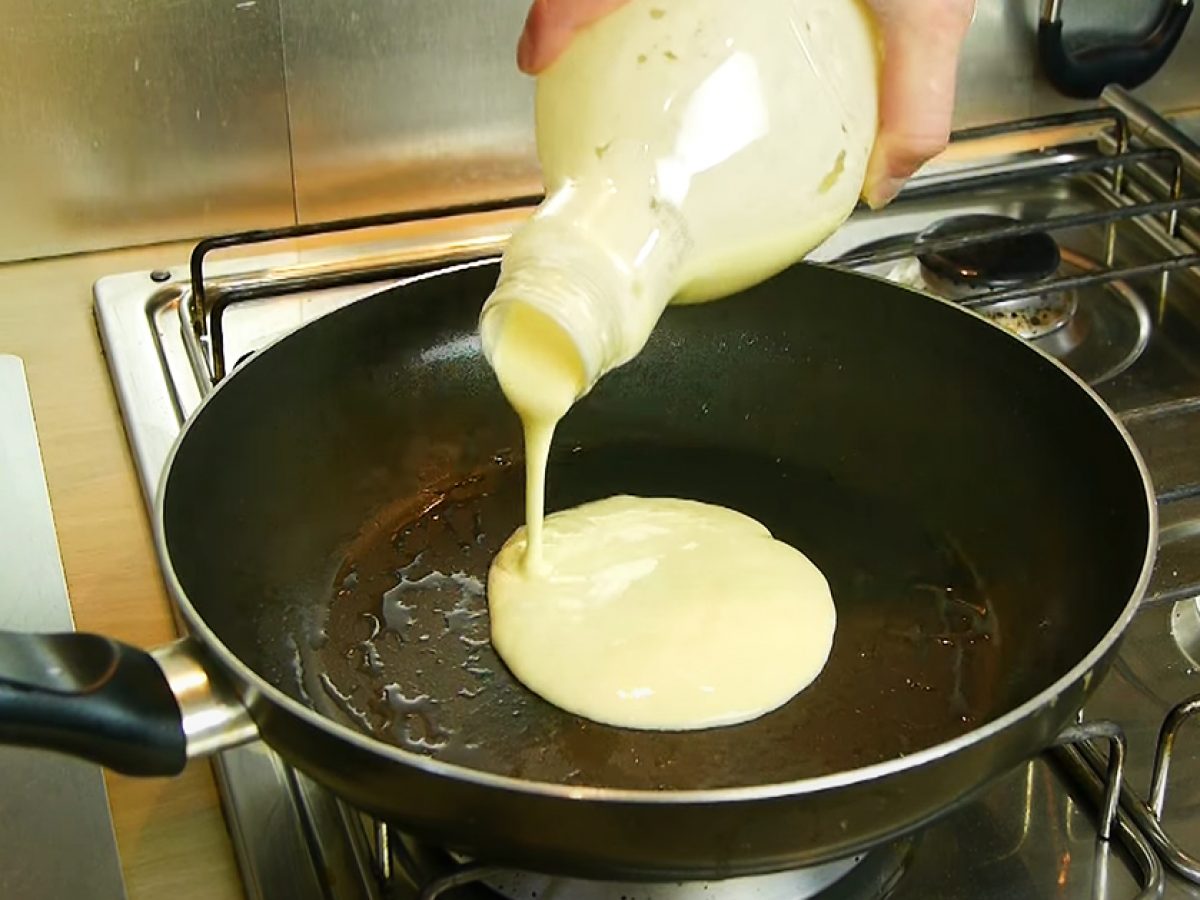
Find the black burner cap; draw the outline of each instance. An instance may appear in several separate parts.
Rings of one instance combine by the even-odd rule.
[[[1050,277],[1058,270],[1061,260],[1059,249],[1054,239],[1044,231],[1027,235],[982,241],[954,249],[919,254],[918,259],[927,272],[939,279],[974,289],[992,290],[1031,284]],[[920,234],[922,240],[951,237],[976,231],[1018,224],[1019,220],[1001,215],[971,214],[950,217],[939,221]]]

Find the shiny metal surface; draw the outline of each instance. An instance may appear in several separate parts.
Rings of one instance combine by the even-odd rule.
[[[470,0],[433,4],[413,0],[348,6],[330,0],[282,6],[283,30],[292,121],[297,211],[301,221],[428,205],[464,197],[511,196],[537,187],[540,182],[532,140],[532,83],[512,66],[515,42],[527,4],[522,0]],[[1034,49],[1039,0],[981,0],[961,58],[955,126],[963,127],[1079,107],[1079,103],[1059,96],[1039,75]],[[1162,111],[1200,107],[1200,80],[1195,77],[1200,28],[1186,32],[1172,62],[1137,94]],[[1134,32],[1158,16],[1157,4],[1131,4],[1117,0],[1089,0],[1068,10],[1071,31],[1107,27],[1118,32]]]
[[[1163,864],[1123,810],[1117,813],[1118,843],[1097,842],[1091,812],[1101,801],[1104,788],[1098,775],[1073,746],[1054,751],[1054,762],[1044,756],[1014,770],[987,793],[921,832],[893,876],[859,893],[860,884],[840,884],[819,896],[820,900],[876,900],[883,895],[892,900],[1060,900],[1151,900],[1162,895],[1165,882]],[[453,895],[460,900],[495,900],[495,894],[476,885]],[[405,882],[394,885],[395,900],[412,900],[419,896],[415,884]],[[630,900],[659,896],[652,887],[645,894],[628,894]],[[845,881],[857,881],[856,870]],[[574,894],[565,894],[563,900],[575,900]]]
[[[1160,726],[1176,702],[1196,692],[1200,682],[1197,671],[1181,652],[1162,639],[1168,634],[1172,603],[1150,600],[1127,634],[1122,657],[1088,708],[1098,715],[1121,713],[1129,744],[1127,791],[1122,803],[1152,842],[1160,845],[1167,834],[1190,855],[1200,853],[1200,818],[1196,813],[1196,799],[1200,794],[1200,758],[1188,751],[1174,761],[1161,827],[1144,802],[1149,793]],[[1200,888],[1176,874],[1176,866],[1187,867],[1187,861],[1168,858],[1172,870],[1167,879],[1165,895],[1170,898],[1200,898]],[[1186,732],[1180,740],[1188,740]]]
[[[533,143],[532,84],[512,64],[526,0],[399,0],[347,4],[329,0],[235,0],[219,5],[153,0],[101,0],[93,2],[14,0],[5,7],[6,51],[0,59],[0,120],[7,124],[0,142],[0,261],[159,241],[220,231],[527,193],[541,184]],[[981,0],[961,60],[955,125],[964,127],[1077,107],[1057,94],[1039,75],[1033,46],[1040,0]],[[1136,94],[1161,112],[1200,107],[1200,29],[1192,26],[1164,70]],[[1069,30],[1107,26],[1132,32],[1157,16],[1158,4],[1092,0],[1068,5]]]
[[[1200,178],[1200,144],[1168,122],[1160,113],[1143,101],[1134,97],[1119,87],[1113,86],[1104,91],[1103,99],[1122,108],[1136,136],[1169,148],[1179,154],[1186,170],[1193,178]]]
[[[139,360],[136,365],[112,372],[146,501],[152,504],[161,469],[183,422],[212,387],[207,352],[190,329],[192,302],[186,260],[168,270],[110,275],[98,281],[94,288],[97,324],[103,344],[110,351]],[[284,249],[272,245],[250,258],[223,257],[206,265],[214,291],[310,279],[355,269],[396,266],[435,259],[447,261],[493,254],[502,246],[513,226],[525,213],[519,210],[462,221],[425,223],[373,232],[366,243],[343,244],[338,241],[313,242]],[[272,298],[238,304],[229,311],[225,352],[230,364],[298,327],[363,295],[362,286],[314,291],[285,291],[295,302],[276,303]],[[374,290],[395,283],[392,278],[370,284]],[[150,370],[160,373],[160,378],[149,377]]]
[[[528,6],[527,0],[455,0],[433,3],[422,0],[346,4],[337,0],[282,3],[282,27],[291,119],[296,208],[299,221],[314,221],[366,212],[437,206],[465,199],[477,200],[521,195],[541,188],[533,141],[532,81],[516,71],[515,47]]]
[[[1122,849],[1129,854],[1136,869],[1140,872],[1142,888],[1135,900],[1148,900],[1162,896],[1165,883],[1165,870],[1153,847],[1143,833],[1137,828],[1128,812],[1118,805],[1115,822]],[[1112,785],[1106,785],[1103,775],[1107,768],[1103,760],[1095,759],[1090,744],[1057,747],[1052,754],[1058,766],[1074,784],[1087,793],[1093,806],[1098,806],[1101,798]],[[1115,851],[1113,843],[1097,843],[1096,866],[1092,881],[1093,897],[1111,897],[1110,884],[1111,861]]]
[[[96,766],[48,753],[5,747],[0,748],[0,896],[30,900],[57,900],[66,896],[116,900],[126,896],[103,776]],[[23,365],[16,356],[0,355],[0,628],[13,631],[60,632],[74,629]]]
[[[1117,824],[1122,837],[1121,844],[1096,841],[1092,815],[1103,789],[1097,776],[1072,747],[1015,770],[1000,787],[923,833],[909,869],[887,900],[960,900],[1051,900],[1058,897],[1085,900],[1148,900],[1161,896],[1165,883],[1162,865],[1124,812],[1119,812]]]
[[[652,892],[655,900],[775,900],[812,900],[848,874],[863,858],[858,857],[804,870],[788,871],[750,878],[698,883],[669,883],[655,887]],[[497,872],[482,879],[485,885],[507,900],[523,900],[534,896],[548,900],[619,900],[640,895],[646,888],[645,884],[612,882],[591,882],[514,872]]]
[[[514,69],[515,42],[528,4],[522,0],[465,0],[433,4],[415,0],[347,6],[333,0],[283,4],[282,17],[294,156],[295,200],[300,222],[485,197],[512,196],[539,187],[540,179],[532,138],[532,82]],[[1040,0],[980,0],[961,58],[954,125],[959,128],[1075,108],[1081,104],[1062,97],[1041,77],[1034,50]],[[1192,27],[1183,37],[1173,60],[1137,94],[1157,109],[1167,111],[1200,107],[1200,78],[1196,77],[1200,30]],[[1118,32],[1135,32],[1158,16],[1157,4],[1132,4],[1118,0],[1092,0],[1073,4],[1068,13],[1070,31],[1107,27]]]
[[[364,837],[361,818],[324,790],[290,768],[266,745],[258,742],[221,753],[213,761],[232,840],[249,900],[383,900],[383,892],[373,870],[373,860]]]
[[[191,639],[185,638],[150,651],[162,670],[180,708],[183,729],[187,742],[188,759],[200,758],[256,740],[258,736],[257,728],[236,694],[214,680],[201,659],[202,649]]]
[[[1080,103],[1061,96],[1040,74],[1035,51],[1037,22],[1051,4],[1043,0],[978,0],[975,19],[967,35],[960,59],[954,127],[962,128],[1077,108]],[[1185,32],[1172,58],[1155,77],[1135,93],[1160,112],[1200,107],[1200,78],[1196,77],[1200,50],[1200,29],[1193,26]],[[1124,0],[1078,0],[1062,4],[1067,35],[1098,29],[1132,34],[1156,20],[1162,9],[1159,3],[1129,3]]]
[[[786,871],[756,877],[704,882],[662,882],[653,884],[572,879],[511,870],[502,867],[473,864],[400,835],[395,839],[397,863],[411,883],[424,885],[417,900],[481,900],[485,898],[508,900],[724,900],[877,900],[901,879],[913,853],[913,841],[906,840],[874,849],[870,853],[811,869]]]
[[[1100,741],[1108,743],[1107,762],[1104,774],[1105,792],[1100,806],[1097,831],[1101,840],[1109,841],[1112,836],[1122,787],[1124,783],[1124,767],[1127,748],[1125,737],[1118,723],[1104,720],[1094,720],[1069,726],[1060,733],[1056,742],[1058,748]]]
[[[1170,767],[1179,730],[1187,720],[1200,712],[1200,696],[1193,696],[1174,707],[1165,720],[1161,730],[1155,756],[1148,802],[1131,807],[1135,814],[1142,809],[1152,815],[1156,823],[1161,823],[1165,809],[1165,801],[1168,788]],[[1195,882],[1200,883],[1200,860],[1190,854],[1180,853],[1174,859],[1173,864],[1179,872]],[[1170,848],[1162,847],[1166,852]]]
[[[293,215],[278,0],[231,0],[225,3],[181,3],[176,0],[9,0],[3,5],[3,52],[0,56],[0,123],[0,197],[0,261],[197,236],[216,230],[283,223]]]
[[[1116,670],[1103,684],[1088,713],[1119,720],[1129,736],[1131,786],[1144,793],[1159,725],[1172,704],[1197,690],[1194,667],[1169,635],[1172,602],[1200,592],[1200,504],[1192,499],[1199,469],[1186,438],[1199,425],[1197,379],[1182,362],[1192,345],[1186,325],[1197,299],[1191,275],[1173,277],[1166,337],[1156,334],[1138,372],[1105,390],[1106,397],[1119,406],[1148,459],[1162,498],[1164,543],[1149,602],[1132,625]],[[1044,760],[1036,760],[1014,772],[977,799],[923,833],[933,852],[919,852],[895,896],[909,900],[927,897],[1019,898],[1025,900],[1058,897],[1133,897],[1141,874],[1122,855],[1097,846],[1089,809]],[[145,292],[150,278],[131,276],[124,294],[116,290],[118,279],[97,288],[98,315],[118,385],[153,384],[168,366],[180,397],[198,393],[179,333],[178,294],[156,297]],[[1103,194],[1012,190],[978,198],[955,198],[950,210],[1013,213],[1075,211],[1102,200]],[[1195,822],[1193,798],[1200,789],[1200,765],[1186,752],[1173,766],[1166,824],[1185,846],[1200,847],[1200,822]],[[305,315],[305,309],[322,299],[300,295],[290,300],[247,304],[230,339],[248,349]],[[889,233],[923,228],[948,210],[932,202],[853,220],[844,236],[847,243],[826,248],[833,254]],[[139,405],[137,390],[119,389],[135,448],[157,427],[168,428],[176,413]],[[281,774],[266,795],[263,780],[240,795],[258,797],[282,815],[288,806],[288,778]],[[1118,262],[1163,252],[1159,240],[1119,242]],[[291,868],[287,849],[277,858],[264,849],[258,859],[269,869]],[[1200,896],[1171,875],[1165,888],[1167,897]],[[1090,253],[1104,241],[1084,229],[1071,238]],[[158,335],[145,346],[127,341],[139,329]],[[255,805],[230,791],[225,799],[231,808]],[[416,897],[414,886],[395,885],[396,898]],[[336,816],[317,824],[323,834],[337,830]],[[259,744],[226,755],[266,753]],[[313,827],[301,809],[296,828]],[[1130,669],[1137,671],[1135,690],[1128,687]],[[152,494],[155,473],[144,470]],[[321,892],[287,896],[326,896]]]
[[[654,900],[812,900],[843,879],[865,859],[863,855],[807,869],[787,871],[760,876],[722,881],[667,883],[653,888]],[[618,900],[637,896],[646,891],[646,885],[629,882],[594,882],[509,871],[498,871],[481,879],[485,885],[507,900],[523,900],[530,897],[538,897],[547,900]]]

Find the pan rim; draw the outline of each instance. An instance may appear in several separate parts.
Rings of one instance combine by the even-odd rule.
[[[1082,390],[1121,438],[1141,478],[1146,501],[1147,540],[1140,574],[1119,616],[1092,649],[1069,670],[1034,696],[980,727],[911,754],[852,769],[794,781],[707,789],[657,790],[574,785],[523,779],[479,770],[425,756],[388,743],[319,713],[282,691],[236,656],[208,625],[186,595],[173,566],[167,544],[165,522],[165,498],[176,457],[192,429],[215,398],[234,381],[232,374],[215,387],[185,422],[169,451],[156,492],[152,524],[155,550],[169,594],[186,621],[191,634],[246,686],[238,694],[259,697],[333,738],[350,743],[359,750],[382,757],[387,763],[412,767],[430,776],[447,778],[490,789],[574,802],[583,801],[615,805],[714,805],[776,800],[813,795],[860,785],[919,768],[995,737],[1041,708],[1051,704],[1072,684],[1090,679],[1095,668],[1125,633],[1148,589],[1157,553],[1158,533],[1157,498],[1147,465],[1127,428],[1095,390],[1060,361],[969,308],[869,273],[849,272],[827,264],[806,262],[797,263],[837,273],[841,277],[864,278],[939,304],[987,326],[1055,368]],[[366,296],[344,308],[415,283],[495,263],[496,256],[445,266],[406,279]],[[242,370],[253,365],[267,352],[300,332],[305,325],[276,339],[243,363]]]

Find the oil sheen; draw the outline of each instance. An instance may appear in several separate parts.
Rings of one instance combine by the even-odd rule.
[[[837,606],[836,636],[830,657],[819,677],[789,704],[738,727],[662,732],[611,726],[565,710],[530,691],[503,662],[493,646],[486,585],[494,559],[523,523],[525,481],[520,453],[502,453],[415,493],[395,497],[365,520],[362,533],[345,547],[319,622],[281,618],[261,622],[264,646],[275,650],[263,671],[286,691],[336,720],[415,753],[478,771],[548,783],[645,790],[693,790],[784,782],[827,775],[913,753],[971,731],[1027,699],[1028,679],[1007,679],[1000,674],[1028,655],[1006,629],[1004,611],[1028,589],[1002,572],[980,569],[970,545],[926,521],[920,511],[848,486],[820,468],[728,446],[700,446],[668,440],[583,440],[565,420],[556,435],[547,488],[547,559],[551,559],[557,513],[620,495],[684,497],[748,514],[781,541],[802,549],[827,579]]]

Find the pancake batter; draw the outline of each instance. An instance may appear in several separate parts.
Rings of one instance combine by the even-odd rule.
[[[751,720],[781,705],[814,680],[828,660],[836,618],[827,583],[817,568],[795,549],[773,539],[765,527],[738,512],[685,500],[618,497],[559,512],[543,523],[547,458],[556,424],[586,388],[584,368],[569,336],[553,319],[528,305],[514,303],[502,320],[491,361],[505,395],[523,422],[526,453],[526,527],[511,537],[491,565],[488,587],[493,646],[520,681],[550,702],[594,721],[640,729],[677,730],[705,728]]]
[[[583,367],[567,335],[550,319],[532,308],[519,305],[507,313],[492,361],[501,388],[523,423],[526,461],[526,525],[528,537],[522,561],[529,575],[541,572],[542,532],[546,467],[553,434],[558,422],[584,389]]]
[[[587,504],[548,516],[542,537],[544,574],[531,575],[523,564],[527,531],[518,530],[493,561],[488,584],[493,646],[523,684],[557,706],[598,722],[639,729],[676,730],[707,728],[751,720],[785,703],[814,680],[829,659],[836,615],[826,578],[800,552],[773,538],[765,527],[741,513],[695,501],[620,496]]]

